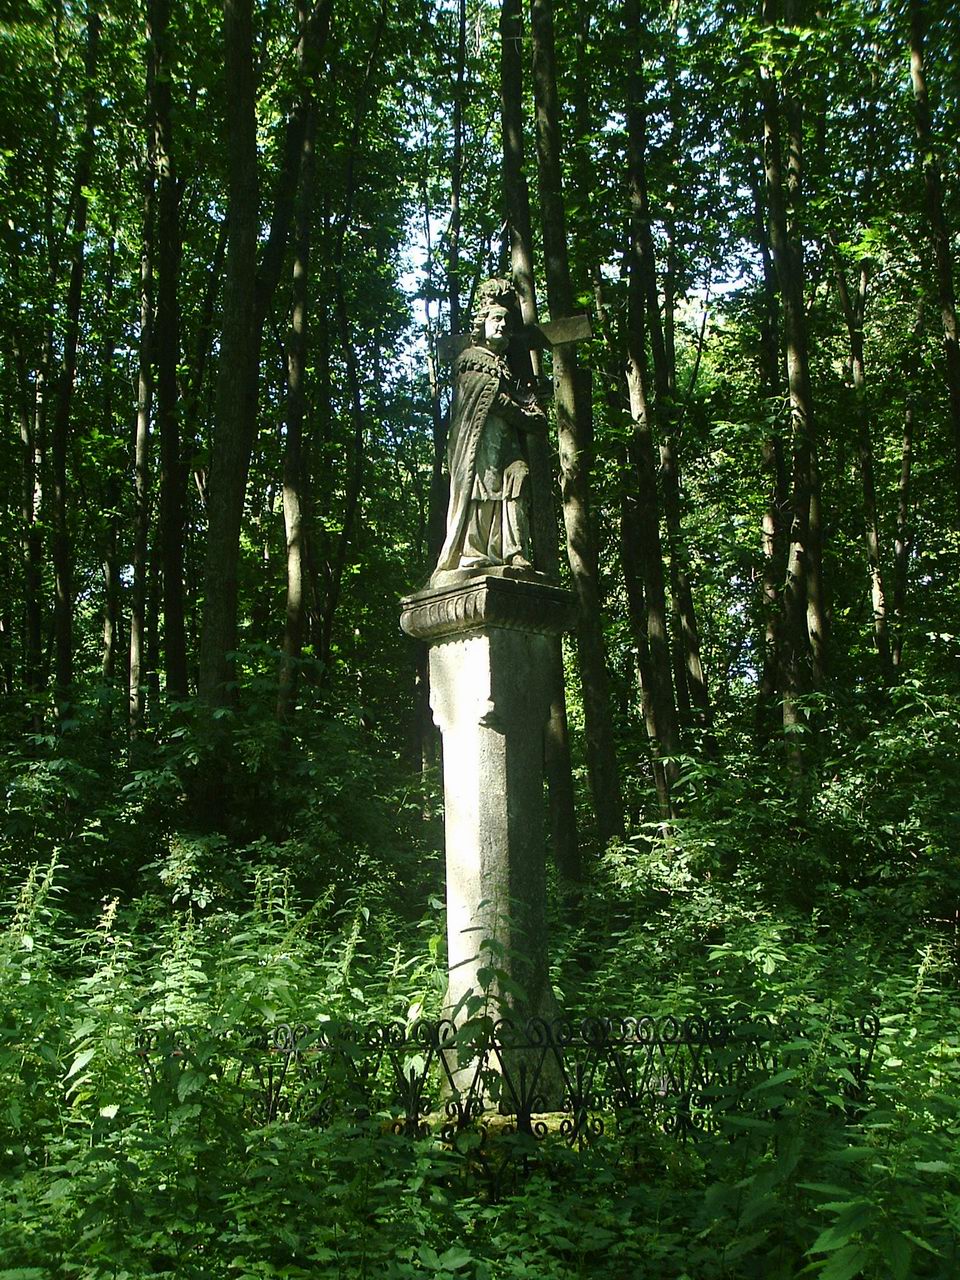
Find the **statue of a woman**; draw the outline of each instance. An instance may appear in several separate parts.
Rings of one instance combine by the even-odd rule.
[[[495,566],[532,569],[533,554],[530,539],[530,478],[524,438],[530,433],[546,433],[547,419],[530,386],[520,383],[511,372],[506,353],[517,309],[517,296],[507,280],[493,279],[479,287],[470,344],[457,359],[447,455],[450,480],[450,493],[445,540],[434,572]]]

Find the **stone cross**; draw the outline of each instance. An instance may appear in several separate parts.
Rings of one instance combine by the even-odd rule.
[[[583,313],[550,321],[528,325],[516,331],[511,338],[511,348],[528,351],[550,349],[554,347],[584,340],[593,336],[589,316]],[[456,334],[441,337],[438,344],[439,353],[442,359],[450,363],[472,342],[471,334]]]
[[[430,703],[443,745],[448,974],[445,1013],[459,1025],[478,1014],[516,1019],[555,1017],[559,1009],[550,983],[547,943],[543,772],[545,731],[554,700],[560,636],[573,625],[573,597],[556,583],[556,526],[552,508],[551,455],[545,432],[529,430],[526,442],[532,489],[534,566],[495,565],[438,570],[426,588],[402,600],[401,629],[429,646]],[[576,315],[518,329],[510,334],[507,358],[521,383],[534,374],[533,351],[580,341],[592,335],[588,316]],[[481,301],[476,313],[490,350],[504,322],[507,281],[491,280],[487,306]],[[478,1068],[468,1037],[457,1051],[456,1088]],[[541,1111],[562,1094],[561,1082],[542,1079],[534,1087]],[[441,342],[440,355],[451,363],[475,339],[457,334]],[[458,422],[458,445],[473,442],[470,418]],[[482,405],[485,392],[473,387],[466,394]],[[467,413],[474,412],[473,400],[463,401]],[[499,1069],[511,1071],[508,1055]],[[475,465],[468,451],[467,470]]]

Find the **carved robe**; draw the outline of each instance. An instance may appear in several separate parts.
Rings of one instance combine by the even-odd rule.
[[[522,433],[545,430],[545,416],[532,396],[523,396],[504,359],[485,347],[469,347],[457,359],[455,388],[447,450],[450,490],[445,541],[437,562],[437,571],[459,568],[468,542],[466,559],[493,564],[506,562],[512,553],[530,557],[529,544],[525,548],[529,477],[523,450]],[[500,520],[495,532],[487,532],[484,526]],[[483,539],[485,547],[476,545]]]

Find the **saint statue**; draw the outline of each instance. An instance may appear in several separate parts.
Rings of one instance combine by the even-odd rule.
[[[478,288],[469,345],[457,358],[447,453],[450,487],[445,539],[434,573],[502,566],[532,571],[530,473],[526,453],[526,437],[531,433],[546,434],[547,418],[529,382],[520,382],[506,359],[512,329],[516,330],[519,310],[516,294],[508,280],[492,279]]]

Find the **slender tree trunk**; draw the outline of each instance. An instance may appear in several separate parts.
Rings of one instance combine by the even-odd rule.
[[[53,479],[52,559],[54,574],[55,681],[57,705],[61,716],[68,712],[74,678],[72,617],[73,611],[73,552],[68,524],[69,505],[67,467],[77,356],[84,270],[84,256],[89,190],[93,164],[94,118],[97,95],[95,80],[101,22],[97,12],[90,9],[87,20],[87,45],[85,58],[86,92],[86,118],[75,175],[76,193],[71,267],[65,310],[63,352],[51,440]]]
[[[857,437],[857,447],[863,502],[863,529],[870,586],[874,640],[884,681],[889,684],[893,675],[882,564],[874,471],[874,463],[868,404],[863,328],[869,277],[869,262],[865,259],[861,262],[856,296],[851,298],[842,261],[837,257],[836,272],[838,291],[848,333]]]
[[[180,314],[178,287],[181,255],[179,193],[175,169],[172,117],[172,86],[175,68],[170,28],[171,0],[148,0],[148,37],[153,65],[151,101],[151,135],[150,158],[155,173],[157,210],[156,295],[156,323],[154,349],[156,365],[156,417],[160,456],[159,534],[163,584],[164,660],[167,700],[184,701],[188,693],[183,572],[184,512],[186,473],[181,454],[177,371],[180,358]]]
[[[670,553],[671,591],[678,623],[684,687],[687,691],[695,723],[704,735],[708,751],[716,750],[712,732],[712,715],[706,678],[701,659],[699,629],[693,598],[689,557],[681,522],[681,502],[678,460],[673,434],[662,437],[660,452],[660,469],[664,499],[664,508]]]
[[[224,0],[224,38],[227,79],[232,89],[226,129],[230,186],[228,237],[217,403],[208,504],[209,516],[199,677],[200,695],[212,705],[235,699],[235,692],[227,689],[235,670],[229,654],[237,647],[239,536],[250,460],[256,437],[260,351],[263,331],[282,272],[297,189],[306,115],[297,109],[288,118],[284,137],[283,160],[276,179],[269,232],[257,267],[259,188],[256,137],[256,90],[253,54],[253,12],[251,0]],[[318,56],[327,39],[332,0],[327,0],[312,12],[304,38]]]
[[[894,561],[894,615],[896,622],[891,655],[893,668],[898,673],[902,668],[902,660],[909,561],[912,543],[909,519],[909,504],[914,432],[915,408],[911,397],[905,407],[901,457],[901,470],[899,486]]]
[[[710,728],[712,718],[707,685],[700,652],[699,630],[693,598],[690,562],[682,526],[682,508],[677,439],[681,413],[676,387],[675,308],[676,236],[673,198],[667,201],[668,240],[662,323],[646,173],[646,97],[641,60],[637,62],[637,73],[632,79],[634,99],[631,106],[638,116],[637,183],[640,199],[641,267],[644,279],[654,373],[656,420],[661,432],[660,454],[663,509],[668,540],[670,581],[673,610],[677,703],[684,714],[692,713],[698,728],[706,734],[707,746],[715,746]],[[670,5],[673,31],[666,61],[672,125],[667,146],[672,177],[676,175],[680,164],[674,137],[679,126],[680,96],[677,90],[674,48],[677,18],[676,4]],[[640,58],[640,17],[635,5],[627,8],[628,35]]]
[[[466,69],[466,39],[467,21],[466,0],[458,0],[458,27],[456,77],[453,118],[453,143],[450,216],[448,227],[448,244],[447,275],[451,333],[458,333],[460,329],[459,253],[461,226],[461,204],[463,172],[464,92]]]
[[[646,601],[643,581],[648,560],[659,548],[646,548],[647,554],[641,554],[641,548],[651,531],[645,526],[641,512],[644,505],[637,482],[641,472],[632,459],[623,458],[624,477],[621,494],[620,547],[631,632],[637,654],[637,667],[643,719],[650,746],[652,771],[661,819],[665,821],[672,817],[671,784],[674,768],[664,758],[664,746],[657,720],[657,679],[653,669],[649,643],[650,615]],[[653,634],[659,638],[661,633],[655,622]],[[672,689],[669,703],[672,709]]]
[[[634,429],[628,453],[636,484],[625,487],[621,502],[621,544],[631,618],[631,625],[637,647],[644,702],[644,717],[649,736],[662,818],[672,816],[672,787],[677,777],[676,755],[679,749],[679,732],[672,680],[663,555],[659,527],[655,453],[650,425],[644,334],[644,307],[639,272],[632,260],[628,297],[626,380]]]
[[[351,336],[343,282],[338,271],[336,279],[336,309],[340,340],[345,354],[348,392],[353,433],[341,529],[334,553],[328,564],[327,580],[321,619],[321,659],[325,672],[329,672],[332,658],[332,643],[334,622],[341,595],[343,576],[354,532],[358,507],[366,471],[365,444],[365,424],[360,374]]]
[[[23,687],[28,694],[41,692],[42,644],[42,539],[38,523],[40,502],[40,475],[38,441],[40,398],[42,394],[40,378],[31,383],[26,357],[16,344],[14,352],[18,383],[18,404],[21,446],[21,546],[24,566],[23,589]]]
[[[425,340],[431,415],[431,471],[427,494],[425,517],[422,522],[425,537],[418,539],[418,551],[422,546],[425,561],[431,569],[436,562],[445,534],[445,518],[449,494],[449,487],[443,468],[449,422],[442,403],[441,368],[437,333],[432,320],[428,302],[425,312]],[[424,774],[437,760],[437,733],[430,706],[429,655],[427,645],[417,645],[414,649],[414,709],[411,743],[411,757],[414,767]],[[423,224],[425,243],[425,290],[429,299],[434,289],[434,255],[432,231],[432,214],[428,184],[425,176],[421,186]],[[459,308],[459,284],[455,297],[449,294],[450,309]],[[462,163],[462,150],[455,149],[454,164]],[[451,197],[451,224],[458,205]],[[454,175],[451,186],[456,187],[459,181]],[[459,106],[458,98],[454,103],[455,117]]]
[[[312,489],[322,493],[329,493],[334,488],[330,476],[333,445],[331,426],[333,415],[333,392],[331,350],[332,341],[330,307],[323,294],[317,296],[315,335],[313,340],[315,375],[315,411],[316,429],[307,445],[304,470]],[[307,632],[315,655],[319,658],[323,647],[322,617],[331,560],[328,535],[321,522],[317,521],[311,529],[311,538],[305,548],[306,560],[305,566],[310,587],[306,619]],[[321,232],[317,248],[329,248],[331,223],[328,199],[320,184],[317,191],[322,203]],[[318,661],[303,673],[315,684],[326,679]],[[325,251],[317,275],[326,270],[329,261]],[[306,505],[312,508],[309,492]]]
[[[503,0],[500,18],[501,54],[501,115],[503,146],[503,186],[510,243],[511,269],[519,293],[522,318],[527,326],[538,320],[529,196],[525,171],[522,100],[522,0]],[[553,646],[553,660],[551,707],[545,735],[545,772],[548,786],[551,845],[560,877],[573,883],[582,879],[583,870],[579,848],[566,707],[562,642],[558,637]],[[534,550],[537,567],[555,579],[559,574],[558,538],[553,499],[554,489],[549,445],[546,438],[532,434],[527,440],[532,481]],[[537,380],[541,372],[537,353],[532,353],[530,376]]]
[[[622,509],[626,536],[621,541],[633,544],[644,586],[642,597],[646,618],[633,622],[635,636],[646,630],[646,661],[637,645],[645,697],[650,703],[645,715],[655,761],[667,757],[658,784],[662,816],[669,817],[672,808],[671,789],[677,775],[675,757],[679,748],[678,718],[671,672],[671,660],[652,423],[646,343],[649,302],[649,220],[644,178],[645,130],[639,14],[636,0],[625,0],[623,19],[631,56],[626,86],[627,176],[630,205],[630,243],[627,258],[628,290],[626,337],[626,379],[633,429],[629,456],[636,473],[636,500],[631,502],[629,493]],[[631,593],[638,606],[642,598],[636,590]]]
[[[589,473],[591,442],[589,395],[571,346],[554,348],[553,368],[561,470],[561,486],[568,558],[578,609],[578,651],[583,692],[588,770],[600,837],[604,841],[623,834],[623,814],[606,673],[597,576],[597,559],[589,506]],[[539,182],[548,301],[552,317],[568,316],[573,310],[563,203],[560,148],[560,120],[551,0],[531,0],[531,24],[533,43],[533,78]]]
[[[782,666],[780,681],[783,697],[783,725],[790,740],[790,755],[795,767],[800,763],[799,744],[792,740],[804,723],[798,700],[807,687],[811,640],[808,629],[808,591],[811,560],[811,499],[815,482],[815,438],[812,394],[809,376],[800,248],[788,235],[787,210],[781,146],[780,107],[774,74],[770,67],[762,67],[760,80],[764,133],[763,155],[768,199],[770,244],[780,290],[793,442],[793,459],[791,489],[791,514],[783,604],[783,621],[780,647]],[[771,21],[768,1],[764,18]]]
[[[809,469],[809,504],[806,579],[806,620],[814,683],[819,686],[824,682],[827,670],[828,623],[823,568],[823,527],[821,483],[816,432],[809,378],[809,363],[806,347],[806,327],[804,314],[804,356],[806,395],[809,401],[808,421],[810,428]],[[802,103],[793,91],[784,92],[783,107],[787,127],[786,144],[786,164],[787,238],[791,246],[797,286],[802,302],[804,261],[800,210],[802,189],[804,145]],[[807,0],[785,0],[786,20],[792,24]],[[788,351],[788,380],[790,369],[790,360]],[[823,124],[822,112],[818,125]]]
[[[196,446],[196,432],[193,426],[200,418],[206,370],[213,343],[214,314],[223,271],[227,238],[227,219],[223,218],[219,224],[213,258],[206,280],[206,286],[199,309],[192,355],[184,382],[181,398],[181,414],[182,434],[189,428],[191,433],[186,442],[187,451]],[[207,507],[206,472],[198,468],[192,473],[203,510]],[[189,600],[192,593],[188,591],[186,595]]]
[[[256,258],[259,211],[252,0],[224,0],[225,71],[231,93],[226,122],[226,143],[229,178],[229,223],[217,397],[208,503],[209,518],[200,663],[200,694],[214,706],[230,699],[227,687],[234,670],[229,654],[237,647],[237,584],[240,525],[250,456],[256,429],[258,367],[255,314],[256,292]]]
[[[13,697],[15,690],[15,625],[13,613],[13,604],[14,592],[11,572],[6,551],[4,551],[0,565],[0,581],[2,585],[4,603],[0,609],[0,672],[2,672],[2,691],[8,697]]]
[[[942,175],[933,137],[924,58],[926,24],[924,0],[910,0],[910,54],[912,87],[914,93],[916,134],[924,176],[927,222],[934,255],[937,286],[943,331],[945,366],[954,449],[953,476],[957,499],[960,506],[960,329],[958,325],[950,235],[945,216]]]
[[[135,499],[132,556],[132,573],[128,676],[128,719],[131,736],[135,736],[142,726],[144,714],[145,640],[150,504],[150,425],[153,385],[152,337],[154,210],[154,171],[149,164],[145,173],[144,226],[139,283],[140,313],[139,359],[134,450]]]
[[[772,425],[761,446],[762,465],[767,478],[767,497],[761,528],[763,560],[761,595],[763,631],[761,675],[758,690],[757,717],[757,741],[764,744],[769,736],[772,705],[779,688],[779,673],[781,668],[779,587],[785,571],[784,540],[784,516],[789,500],[783,447],[778,418],[783,396],[779,354],[777,285],[770,251],[759,180],[752,164],[749,168],[749,178],[753,199],[755,241],[761,256],[763,271],[763,293],[760,326],[760,383],[764,407]]]
[[[295,706],[304,628],[305,600],[305,542],[307,534],[304,489],[302,435],[306,407],[305,380],[307,361],[307,335],[310,271],[311,230],[313,223],[316,159],[315,155],[316,109],[311,97],[305,97],[301,107],[307,115],[303,137],[294,251],[291,317],[287,356],[287,418],[283,468],[283,505],[286,546],[286,568],[287,586],[285,620],[276,716],[282,723],[288,721]],[[306,30],[307,13],[302,5],[299,11],[301,30]],[[305,43],[301,40],[301,65],[305,56]]]
[[[145,719],[157,721],[160,705],[160,641],[161,631],[160,620],[162,608],[162,568],[159,542],[155,540],[149,550],[147,605],[145,613],[145,653],[146,657],[144,673],[145,695]]]
[[[122,501],[121,474],[117,467],[110,466],[105,482],[105,517],[106,525],[103,556],[104,594],[103,617],[103,639],[101,659],[101,673],[105,682],[113,682],[121,629],[120,586],[118,560],[120,510]],[[104,311],[104,329],[101,353],[101,374],[103,386],[103,427],[105,439],[112,440],[114,436],[113,369],[115,346],[112,314],[115,260],[115,239],[111,233],[108,249],[108,263]]]

